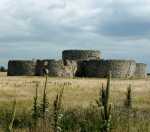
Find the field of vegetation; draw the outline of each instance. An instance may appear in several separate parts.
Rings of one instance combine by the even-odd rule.
[[[67,79],[57,78],[52,78],[40,77],[7,77],[5,73],[0,73],[0,127],[2,132],[9,132],[13,131],[18,132],[111,132],[150,132],[150,79],[139,79],[133,80],[111,79],[111,81],[107,81],[110,79],[82,78]]]

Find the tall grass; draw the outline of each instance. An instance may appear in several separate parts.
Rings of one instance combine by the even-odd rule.
[[[13,132],[13,126],[16,114],[16,100],[15,98],[12,104],[12,108],[10,112],[9,111],[9,115],[8,120],[7,118],[4,122],[4,125],[3,130],[6,132]]]
[[[15,98],[13,102],[12,113],[12,118],[10,123],[9,126],[8,132],[12,132],[13,126],[14,121],[16,113],[16,100]]]

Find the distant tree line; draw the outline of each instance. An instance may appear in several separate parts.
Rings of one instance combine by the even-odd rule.
[[[0,72],[7,72],[7,70],[4,66],[0,66]]]

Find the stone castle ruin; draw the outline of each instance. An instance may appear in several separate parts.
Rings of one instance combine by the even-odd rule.
[[[137,63],[133,60],[103,60],[101,56],[101,52],[96,50],[64,50],[62,53],[62,60],[54,60],[50,59],[42,60],[31,61],[21,60],[10,60],[8,63],[8,76],[44,76],[44,70],[45,68],[49,70],[49,71],[48,75],[52,77],[95,77],[102,78],[106,77],[109,71],[111,71],[113,79],[114,78],[146,78],[147,76],[147,65],[142,63]]]

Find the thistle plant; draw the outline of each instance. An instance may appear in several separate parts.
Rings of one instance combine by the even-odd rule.
[[[127,109],[128,125],[128,132],[130,131],[130,111],[132,107],[132,89],[130,84],[127,89],[126,95],[125,106]]]
[[[100,92],[99,102],[98,100],[97,103],[98,105],[101,109],[101,115],[102,123],[101,132],[110,132],[111,128],[110,130],[111,120],[111,111],[112,107],[111,109],[111,104],[109,104],[110,90],[111,73],[111,72],[110,71],[108,76],[106,88],[104,88],[103,84]]]
[[[53,103],[53,108],[54,106],[53,114],[54,126],[53,129],[54,127],[54,132],[60,132],[62,130],[60,124],[61,119],[63,115],[61,113],[62,104],[62,100],[64,88],[64,85],[63,87],[60,92],[60,93],[57,94],[55,99]]]
[[[41,127],[43,132],[45,132],[47,127],[47,119],[48,107],[49,103],[47,97],[47,90],[48,76],[48,71],[49,73],[48,69],[45,68],[44,71],[45,79],[43,91],[43,94],[40,106],[39,107],[39,114],[42,120],[41,119],[42,123],[41,125],[43,125]]]
[[[131,84],[130,84],[127,89],[126,95],[125,106],[125,107],[129,109],[132,108],[132,93]]]
[[[48,69],[45,69],[45,81],[44,85],[43,94],[42,101],[40,105],[40,114],[43,119],[47,118],[46,117],[46,114],[48,110],[48,106],[49,102],[48,104],[47,93],[47,87],[48,73]]]
[[[103,83],[99,93],[99,98],[100,99],[96,100],[96,102],[98,106],[98,107],[102,107],[105,102],[105,91]]]
[[[39,116],[39,112],[38,99],[38,83],[36,83],[35,94],[35,96],[33,98],[33,104],[32,113],[32,117],[34,122],[32,123],[34,123],[34,127],[38,126],[37,125],[37,123]]]

